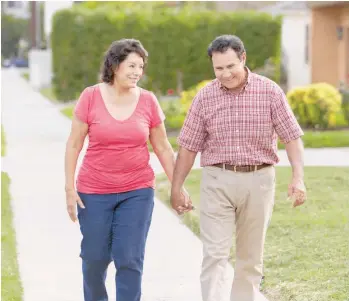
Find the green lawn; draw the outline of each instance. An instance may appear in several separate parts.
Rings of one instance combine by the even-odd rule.
[[[29,81],[29,73],[25,72],[21,74],[22,77],[28,81]]]
[[[265,266],[264,271],[265,279],[263,290],[270,301],[348,301],[349,291],[349,258],[348,254],[349,238],[349,168],[317,167],[305,167],[305,180],[308,191],[308,200],[304,206],[295,209],[291,208],[291,203],[286,198],[287,187],[291,173],[290,167],[277,167],[276,203],[274,209],[273,217],[268,231],[265,249]],[[199,184],[201,177],[201,170],[193,170],[190,174],[185,185],[192,197],[193,202],[199,208]],[[164,175],[158,175],[157,180],[157,196],[167,204],[169,204],[169,184]],[[191,213],[186,215],[183,220],[195,233],[199,234],[199,209]],[[232,248],[232,256],[234,253],[234,248]]]
[[[67,106],[69,107],[64,107],[66,108],[61,109],[61,113],[70,119],[72,119],[73,115],[73,112],[74,106]]]
[[[1,300],[6,301],[21,301],[23,291],[20,279],[18,267],[15,232],[13,227],[12,218],[13,216],[11,207],[9,190],[10,180],[6,172],[1,172],[1,242],[2,246],[1,251],[1,262],[2,260],[1,269]],[[3,129],[1,126],[2,132],[2,137],[1,141],[2,151],[2,156],[5,156],[5,139]]]
[[[54,92],[52,87],[46,87],[48,88],[44,88],[40,89],[40,93],[47,98],[53,102],[58,102],[57,98]]]

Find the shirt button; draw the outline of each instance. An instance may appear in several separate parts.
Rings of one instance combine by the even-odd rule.
[[[238,131],[240,130],[236,130],[236,133],[240,132]]]
[[[240,149],[238,145],[237,149]]]
[[[236,116],[239,116],[238,112],[237,114],[236,112]]]

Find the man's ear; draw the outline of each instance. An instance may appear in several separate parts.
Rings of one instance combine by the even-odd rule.
[[[246,52],[243,52],[241,55],[241,61],[242,61],[244,65],[246,65],[246,61],[247,55],[246,57]]]

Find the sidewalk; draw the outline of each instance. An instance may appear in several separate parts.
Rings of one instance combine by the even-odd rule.
[[[3,162],[3,169],[7,171],[11,179],[11,193],[18,247],[20,272],[24,289],[24,301],[83,301],[81,266],[79,255],[81,237],[78,224],[73,224],[66,213],[64,189],[64,159],[65,143],[70,130],[70,121],[61,114],[57,108],[37,92],[33,91],[25,80],[20,77],[16,70],[2,70],[2,120],[7,140],[7,155]],[[145,261],[143,288],[143,301],[201,301],[199,278],[202,254],[201,244],[198,238],[191,233],[164,204],[156,199],[152,225],[150,229]],[[306,165],[330,165],[349,166],[349,148],[344,149],[306,150],[305,159]],[[115,269],[111,263],[108,275],[107,283],[110,300],[115,300],[114,277]],[[163,171],[156,157],[152,154],[151,161],[157,174]],[[287,165],[287,157],[284,151],[280,151],[281,165]],[[233,270],[229,267],[227,276],[231,279]],[[199,157],[194,166],[199,167]]]
[[[21,78],[15,70],[2,70],[2,95],[3,123],[7,140],[7,155],[4,159],[2,168],[8,172],[11,179],[11,192],[14,215],[14,225],[17,233],[18,257],[21,277],[24,290],[24,301],[83,301],[81,266],[79,255],[81,237],[78,224],[73,224],[66,213],[64,187],[64,158],[65,144],[70,128],[70,121],[61,114],[57,108],[37,92],[33,91],[25,80]],[[145,260],[143,289],[144,301],[192,301],[201,300],[199,277],[202,253],[199,239],[192,234],[165,205],[156,200],[152,224],[149,234]],[[111,263],[108,273],[107,283],[110,300],[115,300],[114,277],[115,269]]]

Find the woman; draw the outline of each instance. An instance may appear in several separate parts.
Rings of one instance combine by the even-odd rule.
[[[147,146],[148,138],[170,181],[174,170],[175,156],[167,137],[163,121],[165,117],[154,94],[137,86],[144,70],[148,55],[139,40],[123,39],[112,43],[106,54],[102,68],[102,83],[87,87],[82,93],[75,108],[71,131],[66,148],[65,162],[67,210],[72,221],[76,221],[76,205],[78,205],[78,217],[82,234],[81,252],[85,301],[103,301],[108,300],[105,284],[106,270],[112,259],[117,270],[116,279],[116,300],[121,301],[139,301],[141,297],[141,286],[145,245],[153,211],[154,197],[154,173],[149,163],[150,156]],[[76,189],[74,183],[76,164],[86,136],[89,135],[89,145],[77,178]],[[192,209],[191,202],[187,193],[183,188],[183,205],[176,212],[183,213]]]

